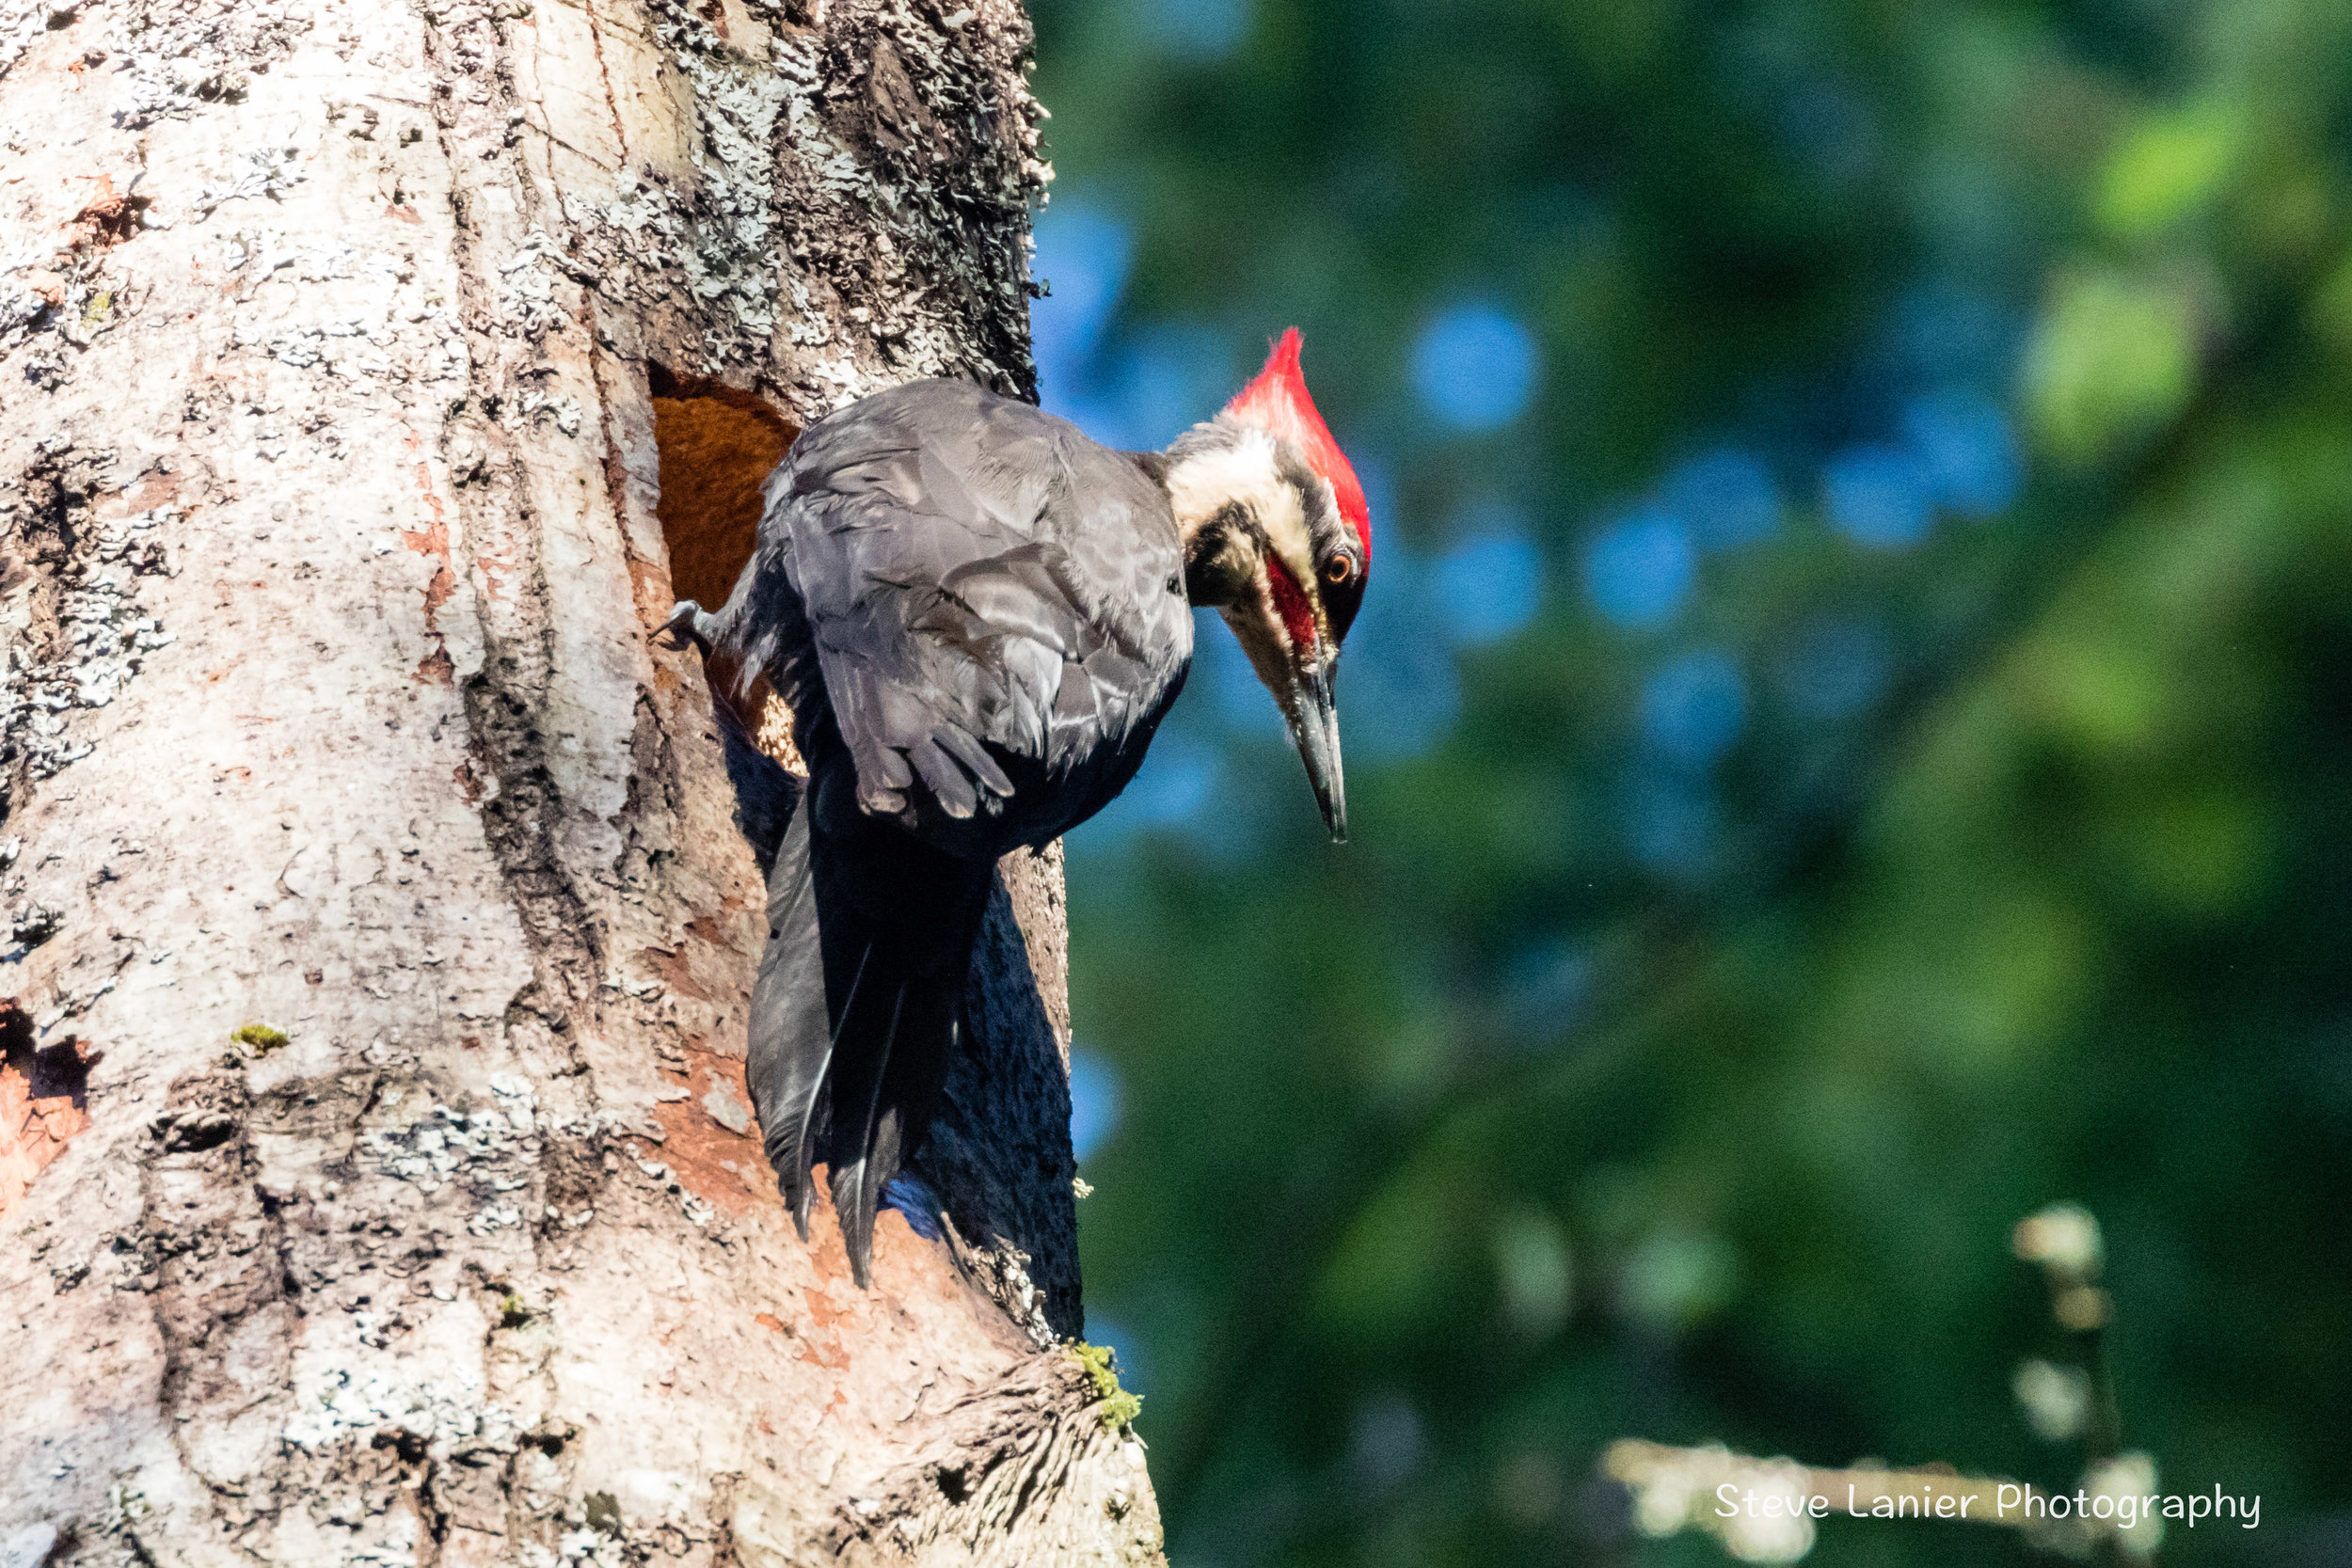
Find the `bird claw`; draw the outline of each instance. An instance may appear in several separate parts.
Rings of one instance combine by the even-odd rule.
[[[713,619],[695,600],[679,600],[657,635],[673,638],[672,647],[682,648],[691,644],[706,657],[711,652],[712,641],[707,627]]]

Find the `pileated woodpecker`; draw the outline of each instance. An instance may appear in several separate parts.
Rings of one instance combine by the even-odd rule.
[[[1277,343],[1263,370],[1217,415],[1155,454],[1108,450],[1058,418],[965,383],[929,379],[871,395],[809,426],[767,482],[756,551],[720,611],[681,601],[669,627],[738,664],[739,698],[762,673],[789,705],[810,777],[777,849],[768,884],[770,937],[754,995],[746,1072],[769,1156],[805,1242],[816,1163],[825,1161],[854,1278],[866,1285],[880,1193],[922,1138],[961,1028],[961,991],[997,857],[1017,846],[1041,846],[1089,818],[1124,788],[1184,680],[1192,651],[1193,607],[1217,608],[1281,708],[1333,839],[1346,836],[1333,682],[1339,650],[1365,590],[1371,536],[1363,489],[1307,394],[1295,328]]]

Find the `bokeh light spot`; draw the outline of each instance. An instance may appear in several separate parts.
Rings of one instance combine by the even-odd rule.
[[[1525,627],[1540,610],[1544,590],[1543,557],[1526,531],[1523,515],[1508,505],[1491,504],[1471,509],[1463,518],[1464,535],[1438,560],[1433,576],[1435,606],[1456,645],[1484,646],[1500,641]]]
[[[1738,1257],[1726,1243],[1715,1236],[1662,1230],[1645,1240],[1626,1261],[1620,1281],[1621,1302],[1629,1315],[1659,1330],[1673,1331],[1689,1327],[1718,1312],[1732,1297],[1738,1279]]]
[[[1574,1269],[1567,1238],[1556,1220],[1539,1209],[1521,1207],[1508,1211],[1500,1218],[1491,1239],[1503,1317],[1525,1341],[1540,1341],[1558,1330],[1567,1318],[1573,1299]]]
[[[1521,323],[1490,303],[1471,303],[1454,307],[1438,315],[1422,332],[1412,352],[1411,368],[1414,386],[1426,409],[1440,424],[1460,432],[1494,431],[1520,417],[1533,399],[1540,371],[1540,351],[1531,332]]]
[[[1926,536],[1932,520],[1931,477],[1918,458],[1899,447],[1874,445],[1851,449],[1831,459],[1823,472],[1824,503],[1833,526],[1857,543],[1879,549],[1906,548]]]
[[[1781,513],[1781,498],[1767,467],[1756,454],[1740,449],[1719,449],[1684,461],[1669,475],[1662,491],[1666,507],[1688,521],[1700,544],[1708,549],[1726,549],[1763,540],[1776,531]]]
[[[1684,654],[1654,673],[1642,689],[1639,711],[1642,733],[1649,746],[1672,760],[1692,768],[1705,768],[1719,759],[1736,742],[1746,721],[1748,706],[1747,686],[1733,657],[1718,649]]]
[[[2184,288],[2106,272],[2087,272],[2058,277],[2028,350],[2024,375],[2025,400],[2038,441],[2068,463],[2090,462],[2172,419],[2192,396],[2199,376],[2199,320],[2192,295]]]
[[[1956,391],[1916,400],[1906,407],[1902,420],[1903,443],[1923,467],[1934,503],[1964,516],[1984,517],[2003,512],[2014,502],[2022,482],[2021,459],[2013,431],[2006,415],[1989,400],[1975,392]]]
[[[1678,517],[1658,510],[1645,510],[1601,529],[1587,541],[1583,556],[1583,585],[1590,600],[1604,618],[1620,626],[1640,628],[1660,626],[1679,612],[1695,585],[1695,551],[1689,528]]]

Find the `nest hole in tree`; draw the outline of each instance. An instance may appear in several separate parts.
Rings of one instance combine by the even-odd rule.
[[[755,393],[706,378],[683,375],[655,364],[648,374],[659,464],[657,515],[665,538],[674,594],[714,610],[725,601],[755,549],[764,502],[760,487],[800,433],[792,422]],[[714,659],[709,673],[715,702],[728,705],[761,750],[798,774],[805,769],[791,740],[789,712],[759,678],[738,705],[731,702],[736,673]]]

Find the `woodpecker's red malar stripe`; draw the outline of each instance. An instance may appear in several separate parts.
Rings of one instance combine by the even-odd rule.
[[[1271,430],[1297,446],[1314,470],[1331,483],[1342,517],[1353,528],[1362,546],[1367,572],[1371,549],[1368,503],[1360,483],[1308,394],[1300,363],[1301,335],[1295,326],[1287,329],[1275,344],[1262,372],[1229,402],[1224,413],[1238,420]]]
[[[1318,636],[1312,610],[1304,593],[1293,575],[1278,557],[1269,554],[1266,559],[1269,585],[1275,605],[1296,650],[1311,650],[1317,646]]]

